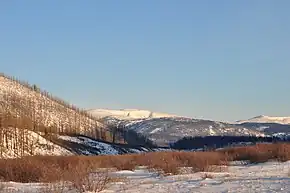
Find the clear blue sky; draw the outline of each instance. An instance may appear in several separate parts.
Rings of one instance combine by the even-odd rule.
[[[114,0],[99,1],[95,0],[78,1],[72,0],[52,0],[46,1],[29,0],[25,1],[0,1],[0,71],[38,85],[56,95],[85,108],[138,108],[203,118],[232,121],[262,114],[278,116],[290,115],[290,22],[290,0],[242,0],[238,1],[224,0],[149,0],[145,1],[127,0],[118,1]]]

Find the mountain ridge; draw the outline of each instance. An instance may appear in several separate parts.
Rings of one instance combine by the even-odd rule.
[[[272,123],[285,124],[289,125],[290,123],[290,116],[272,116],[262,115],[258,115],[260,116],[256,116],[252,118],[244,120],[239,120],[235,122],[239,124],[244,123]]]

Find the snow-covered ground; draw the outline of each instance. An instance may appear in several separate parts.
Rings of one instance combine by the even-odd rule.
[[[264,193],[281,192],[285,193],[290,192],[290,176],[289,178],[290,161],[282,163],[274,162],[270,162],[254,165],[246,165],[236,164],[228,167],[226,172],[217,173],[207,172],[191,173],[169,176],[161,176],[156,173],[148,172],[145,168],[140,168],[134,171],[125,171],[111,172],[110,175],[114,177],[118,177],[120,180],[108,184],[107,188],[101,192],[104,193],[122,192],[131,193],[158,193],[174,193],[178,192],[183,193],[190,193],[194,192],[199,193],[223,193],[227,192],[252,193]],[[17,192],[15,193],[28,192],[35,193],[44,191],[43,188],[48,184],[32,183],[27,183],[27,184],[11,182],[2,182],[0,186],[4,192],[10,190],[9,192]],[[67,190],[63,192],[74,193],[77,191],[65,189]]]
[[[133,172],[129,171],[125,171],[115,172],[120,176],[124,176],[129,180],[122,183],[116,183],[112,185],[106,190],[102,193],[117,192],[122,192],[122,190],[127,190],[124,192],[133,193],[142,192],[151,193],[162,192],[171,193],[178,192],[182,193],[193,192],[219,193],[230,192],[242,192],[246,193],[251,192],[263,193],[270,192],[290,192],[290,180],[289,176],[290,162],[283,163],[271,162],[262,164],[245,166],[240,165],[238,166],[230,166],[227,172],[216,173],[206,172],[169,176],[163,177],[152,174],[143,170],[138,170]]]

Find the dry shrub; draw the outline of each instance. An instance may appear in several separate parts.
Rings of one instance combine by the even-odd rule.
[[[83,165],[79,165],[73,170],[74,171],[69,173],[70,177],[69,176],[69,181],[72,182],[72,187],[76,189],[80,193],[88,191],[93,192],[98,192],[103,190],[107,187],[106,186],[111,180],[107,171],[97,171],[97,173],[94,169],[94,166],[90,164],[85,164]]]
[[[0,180],[0,192],[3,192],[5,188],[5,186]]]
[[[43,162],[39,162],[38,160],[28,159],[30,158],[22,157],[24,158],[9,160],[0,160],[0,177],[1,177],[6,180],[20,182],[28,183],[31,182],[42,182],[51,181],[51,179],[60,180],[55,178],[58,176],[60,176],[59,173],[60,172],[59,168],[53,166],[55,165],[48,165]]]
[[[136,161],[139,165],[143,165],[147,166],[151,169],[163,170],[165,174],[178,174],[181,167],[191,167],[194,172],[202,171],[206,171],[210,170],[210,166],[215,165],[222,165],[226,164],[226,160],[223,158],[221,153],[215,152],[157,152],[153,153],[142,154],[144,156],[139,156]]]
[[[227,156],[229,161],[237,161],[246,160],[251,162],[252,163],[262,163],[271,160],[285,161],[290,160],[290,144],[284,143],[277,143],[273,144],[258,144],[253,146],[241,147],[230,148],[223,150],[219,151],[222,152]]]
[[[136,166],[146,166],[150,169],[162,171],[166,174],[175,174],[179,173],[181,167],[192,167],[194,172],[199,171],[209,171],[212,165],[221,165],[226,163],[222,153],[214,152],[153,152],[144,154],[132,155],[104,156],[41,156],[25,157],[17,159],[4,160],[0,160],[0,177],[3,177],[5,181],[28,182],[53,182],[65,180],[73,181],[78,179],[81,175],[81,179],[86,179],[86,176],[100,168],[115,168],[118,170],[134,170]]]
[[[104,157],[101,161],[101,162],[100,166],[104,168],[115,168],[118,170],[129,170],[133,171],[138,164],[137,162],[136,164],[136,155],[124,155],[120,156],[107,156],[105,160]]]
[[[276,156],[278,161],[284,162],[290,160],[290,144],[278,144],[276,148],[277,152],[276,150],[277,155]]]

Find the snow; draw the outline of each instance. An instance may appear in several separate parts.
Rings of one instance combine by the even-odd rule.
[[[159,175],[158,173],[150,172],[144,168],[138,168],[134,171],[128,171],[128,170],[113,172],[109,173],[113,177],[121,177],[121,180],[109,184],[105,190],[101,191],[103,193],[123,192],[130,193],[173,193],[177,192],[184,193],[194,192],[199,193],[221,193],[230,192],[249,193],[247,192],[256,193],[281,192],[290,192],[290,176],[289,178],[290,161],[282,163],[274,162],[269,162],[261,164],[243,165],[237,163],[229,166],[227,171],[218,173],[210,172],[187,173],[178,175],[166,176]],[[4,190],[14,190],[13,192],[19,193],[25,191],[34,193],[44,191],[41,189],[47,185],[39,183],[29,183],[27,184],[11,182],[6,182],[1,184],[4,186]],[[68,190],[65,192],[76,193],[76,190]]]
[[[169,176],[159,176],[153,173],[150,173],[145,170],[137,170],[133,172],[116,172],[114,175],[126,177],[127,182],[122,184],[118,183],[110,185],[109,189],[102,191],[104,193],[115,192],[119,192],[125,189],[127,193],[149,192],[147,193],[164,192],[170,193],[177,192],[214,192],[218,193],[227,192],[257,192],[261,193],[266,192],[285,192],[289,191],[290,185],[289,170],[290,166],[290,162],[280,163],[272,162],[262,164],[241,166],[243,165],[231,166],[228,168],[228,172],[215,173],[207,172],[203,172],[188,174]],[[204,173],[208,174],[209,178],[204,178]]]
[[[124,120],[131,120],[138,119],[151,118],[170,117],[174,117],[177,115],[168,114],[166,113],[154,112],[146,110],[132,109],[122,109],[118,110],[100,109],[94,109],[86,111],[90,113],[94,116],[98,118],[103,118],[109,116],[117,118]]]
[[[80,137],[76,138],[77,137],[63,136],[59,136],[57,137],[63,140],[69,141],[80,144],[85,144],[85,145],[99,149],[100,151],[99,155],[116,155],[120,153],[114,148],[111,145],[104,143],[92,140],[88,138],[84,137]]]
[[[157,128],[153,130],[149,133],[152,134],[163,130],[163,128]],[[177,129],[178,129],[178,128],[177,127]]]
[[[240,120],[236,122],[238,123],[271,123],[286,124],[290,124],[290,117],[278,117],[262,115],[260,116],[254,117],[250,119],[246,120]]]

